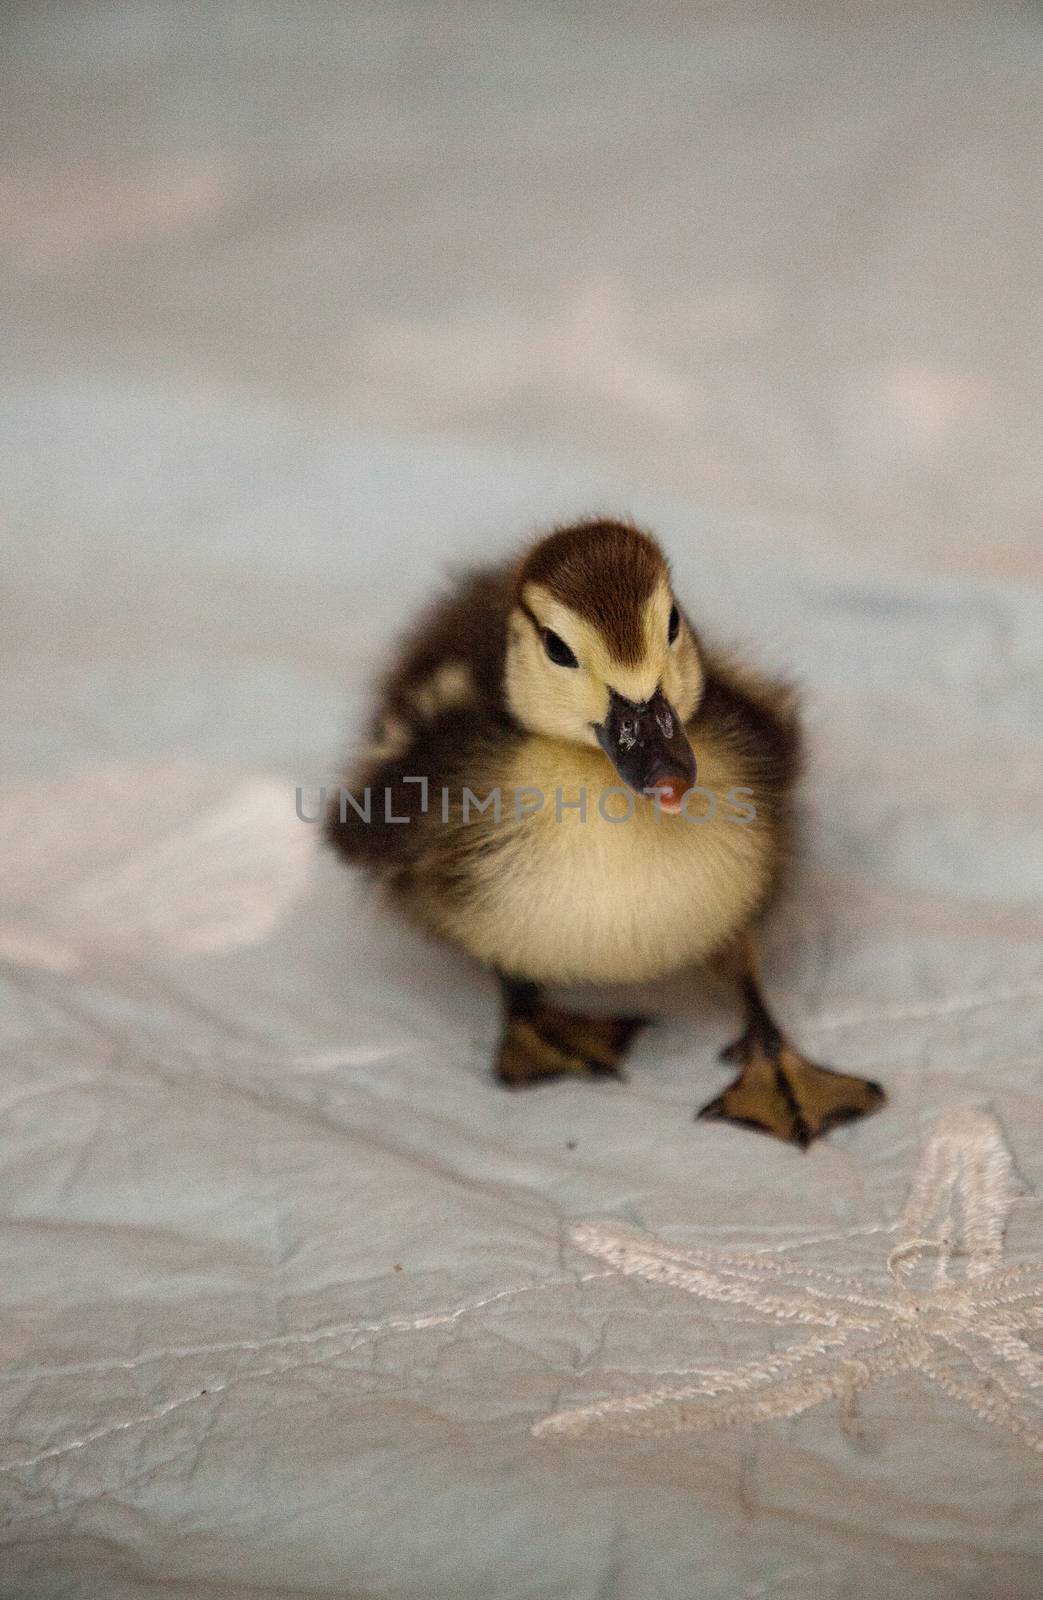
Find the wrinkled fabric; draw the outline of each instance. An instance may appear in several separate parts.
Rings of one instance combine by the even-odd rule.
[[[725,7],[187,6],[145,1],[12,11],[3,24],[6,383],[0,402],[5,494],[0,926],[0,1594],[15,1600],[312,1600],[758,1600],[1039,1595],[1043,1474],[1043,1072],[1043,642],[1038,240],[1043,22],[1034,7]],[[801,856],[765,938],[765,982],[793,1036],[813,1057],[882,1080],[889,1105],[803,1153],[691,1114],[728,1080],[716,1052],[736,1030],[728,998],[686,979],[619,998],[662,1019],[637,1039],[627,1082],[504,1095],[489,1077],[499,1022],[489,975],[405,928],[320,848],[308,801],[362,731],[369,687],[407,616],[453,566],[506,553],[533,527],[593,510],[636,515],[660,532],[684,603],[709,632],[803,683],[810,743]]]

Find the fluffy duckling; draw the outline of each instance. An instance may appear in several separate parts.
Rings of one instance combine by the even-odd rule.
[[[508,566],[471,575],[431,610],[405,644],[382,687],[369,747],[326,814],[327,839],[342,856],[372,873],[410,917],[494,969],[503,988],[505,1021],[496,1069],[502,1083],[517,1088],[564,1074],[615,1075],[641,1018],[581,1016],[548,1003],[540,986],[554,982],[631,982],[707,966],[734,982],[744,1007],[745,1029],[722,1055],[740,1068],[735,1081],[697,1114],[765,1131],[803,1147],[833,1125],[874,1111],[884,1100],[878,1084],[809,1063],[786,1039],[764,1002],[758,975],[753,930],[775,895],[793,836],[792,792],[800,765],[800,731],[794,694],[707,647],[674,595],[664,554],[648,533],[615,521],[588,521],[556,530]]]

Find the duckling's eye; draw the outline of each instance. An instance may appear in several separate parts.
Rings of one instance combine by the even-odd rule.
[[[563,667],[576,668],[579,664],[576,656],[564,640],[550,629],[544,628],[542,632],[542,639],[547,656],[555,664]]]
[[[668,626],[668,643],[672,645],[678,637],[680,622],[680,616],[678,606],[674,604],[671,610]]]

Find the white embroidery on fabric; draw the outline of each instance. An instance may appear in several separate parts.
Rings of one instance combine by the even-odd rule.
[[[929,1138],[886,1264],[890,1284],[810,1268],[772,1255],[675,1248],[652,1236],[599,1223],[576,1227],[571,1236],[582,1249],[627,1275],[681,1288],[701,1299],[743,1307],[772,1322],[798,1324],[816,1330],[813,1336],[778,1354],[727,1368],[693,1368],[688,1384],[606,1399],[549,1416],[533,1428],[535,1434],[586,1437],[604,1433],[662,1435],[792,1417],[831,1398],[843,1398],[903,1369],[916,1371],[984,1419],[1043,1453],[1043,1357],[1020,1335],[1043,1326],[1043,1264],[1006,1268],[1002,1263],[1004,1232],[1017,1189],[1013,1164],[994,1117],[969,1107],[943,1116]]]
[[[246,1367],[217,1382],[213,1378],[201,1389],[198,1381],[186,1392],[162,1402],[143,1413],[98,1428],[48,1448],[32,1456],[0,1463],[0,1473],[12,1473],[33,1468],[45,1461],[57,1459],[124,1432],[156,1422],[173,1412],[206,1400],[210,1406],[216,1397],[240,1384],[326,1365],[346,1356],[362,1345],[392,1335],[447,1327],[494,1304],[549,1290],[572,1288],[576,1285],[612,1274],[594,1270],[579,1277],[510,1287],[452,1308],[411,1317],[393,1317],[380,1322],[334,1324],[306,1332],[207,1344],[163,1347],[131,1357],[36,1368],[13,1368],[0,1374],[0,1382],[37,1382],[43,1379],[135,1370],[151,1363],[217,1355],[285,1352],[287,1358],[265,1367]],[[316,1354],[298,1356],[298,1352],[314,1349]]]

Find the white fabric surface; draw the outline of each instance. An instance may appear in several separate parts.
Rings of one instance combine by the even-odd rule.
[[[1034,5],[831,7],[137,4],[13,7],[4,19],[5,477],[0,1106],[0,1594],[21,1599],[743,1600],[1034,1597],[1041,1591],[1043,1155],[1041,419],[1041,14]],[[813,749],[803,862],[767,941],[768,983],[796,1037],[819,1057],[884,1080],[887,1109],[801,1153],[690,1115],[725,1079],[715,1055],[734,1023],[720,1002],[677,983],[650,997],[664,1021],[639,1039],[628,1083],[506,1096],[489,1081],[496,997],[485,974],[398,927],[294,816],[294,786],[323,780],[361,718],[367,685],[402,621],[449,561],[504,550],[531,526],[596,508],[634,513],[659,529],[694,615],[805,681]],[[684,1431],[621,1435],[574,1413],[663,1385],[690,1389]]]

